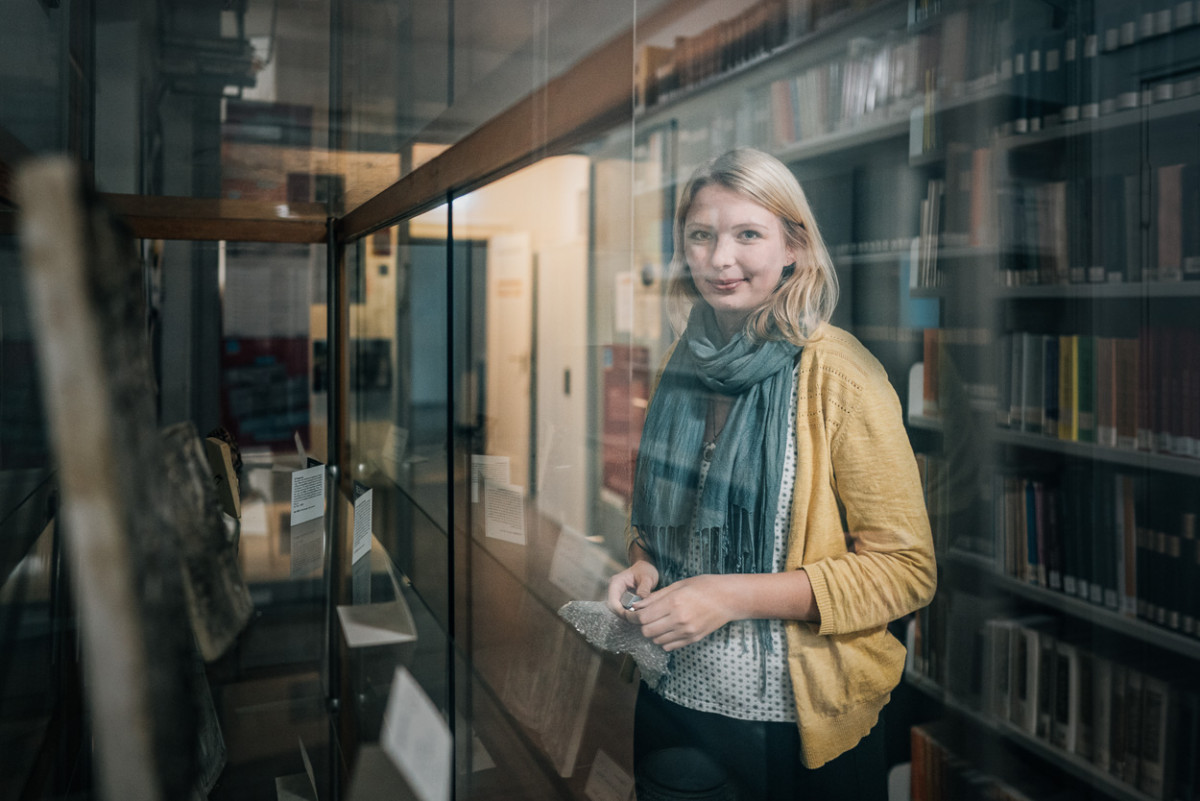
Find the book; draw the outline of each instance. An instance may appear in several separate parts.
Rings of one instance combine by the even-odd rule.
[[[1062,43],[1063,103],[1060,114],[1061,121],[1065,123],[1078,121],[1080,112],[1080,76],[1079,72],[1080,56],[1080,38],[1072,27],[1064,27],[1064,38]]]
[[[1008,720],[1011,716],[1011,642],[1016,625],[1013,620],[1005,618],[993,618],[984,623],[984,633],[986,648],[984,694],[984,710],[999,719]]]
[[[1095,406],[1096,442],[1101,445],[1115,447],[1117,443],[1116,418],[1116,338],[1100,336],[1095,338]]]
[[[1019,430],[1023,428],[1024,412],[1024,387],[1023,383],[1024,369],[1025,335],[1018,332],[1006,335],[1010,342],[1009,350],[1010,354],[1010,361],[1006,364],[1001,362],[1001,369],[1008,369],[1009,402],[1008,421],[1008,427]]]
[[[1058,402],[1058,438],[1065,440],[1074,441],[1079,439],[1078,418],[1078,345],[1079,337],[1075,335],[1063,335],[1059,337]]]
[[[937,417],[939,413],[939,370],[940,354],[939,333],[938,329],[928,328],[923,330],[923,354],[924,364],[922,397],[923,403],[922,413],[928,417]]]
[[[1113,663],[1110,683],[1108,689],[1110,701],[1107,773],[1123,781],[1128,758],[1127,737],[1130,732],[1129,727],[1128,716],[1132,705],[1129,701],[1129,688],[1128,677],[1131,669],[1121,663]]]
[[[1200,760],[1194,756],[1200,752],[1200,696],[1194,688],[1187,688],[1178,690],[1175,704],[1176,712],[1175,738],[1169,744],[1174,750],[1174,770],[1168,772],[1170,783],[1163,798],[1179,799],[1189,801],[1200,798]]]
[[[1131,449],[1136,449],[1138,396],[1140,390],[1138,378],[1139,374],[1139,343],[1137,338],[1114,338],[1113,373],[1112,379],[1115,398],[1115,419],[1116,447]]]
[[[1092,336],[1080,335],[1074,337],[1072,351],[1074,363],[1075,387],[1073,398],[1074,402],[1074,439],[1083,442],[1096,442],[1096,338]]]
[[[1042,343],[1042,336],[1028,332],[1022,332],[1022,430],[1032,432],[1040,432],[1042,425],[1042,411],[1044,396],[1045,367],[1043,362],[1044,354]]]
[[[1117,592],[1120,612],[1131,617],[1136,616],[1138,591],[1136,578],[1137,574],[1137,521],[1135,508],[1137,491],[1135,476],[1127,473],[1118,473],[1115,477],[1114,497],[1115,503],[1115,537],[1112,546],[1116,551],[1117,579]]]
[[[1058,438],[1059,412],[1059,337],[1055,335],[1042,335],[1041,339],[1043,375],[1042,382],[1043,391],[1040,412],[1040,430],[1043,435]]]
[[[1095,655],[1077,648],[1075,654],[1077,663],[1078,701],[1076,713],[1075,737],[1071,749],[1077,755],[1086,760],[1092,761],[1095,735],[1094,670]]]
[[[1075,753],[1078,746],[1081,700],[1081,661],[1079,649],[1073,644],[1059,639],[1055,644],[1054,673],[1054,704],[1050,737],[1051,744],[1070,753]]]
[[[1028,734],[1037,736],[1039,729],[1039,701],[1044,699],[1040,685],[1046,666],[1043,660],[1043,648],[1047,648],[1053,642],[1056,620],[1049,616],[1035,615],[1017,618],[1010,644],[1010,685],[1009,720]]]
[[[1159,400],[1161,396],[1157,386],[1162,365],[1162,337],[1159,329],[1142,326],[1138,340],[1136,431],[1135,437],[1136,447],[1141,450],[1152,451],[1159,445],[1157,435],[1160,430]]]
[[[1045,587],[1045,569],[1042,552],[1038,510],[1041,491],[1041,482],[1028,480],[1023,483],[1026,547],[1023,577],[1026,582]]]
[[[1164,679],[1147,675],[1142,683],[1141,724],[1137,782],[1138,789],[1155,799],[1165,799],[1175,776],[1174,760],[1178,758],[1195,760],[1195,753],[1177,754],[1175,749],[1176,741],[1177,704],[1173,687]]]
[[[1120,762],[1120,772],[1113,771],[1126,784],[1137,786],[1141,762],[1141,745],[1143,733],[1143,716],[1144,688],[1146,677],[1142,671],[1133,667],[1128,667],[1125,672],[1126,680],[1124,696],[1124,706],[1123,719],[1125,728],[1124,745],[1124,757]]]
[[[1197,617],[1200,596],[1200,543],[1197,539],[1196,528],[1196,513],[1188,512],[1180,515],[1180,525],[1179,604],[1182,610],[1180,627],[1184,634],[1195,636],[1197,632]]]
[[[1111,762],[1113,723],[1113,689],[1115,666],[1111,661],[1095,654],[1092,659],[1092,740],[1091,761],[1100,770],[1107,773]]]
[[[1186,280],[1200,280],[1200,226],[1195,225],[1194,221],[1200,218],[1200,162],[1193,162],[1185,165],[1180,176],[1180,212],[1181,222],[1180,253],[1182,278]]]
[[[1183,256],[1182,250],[1184,225],[1182,214],[1183,192],[1183,164],[1159,166],[1156,172],[1156,185],[1154,214],[1156,226],[1156,279],[1162,281],[1180,280],[1182,276]]]

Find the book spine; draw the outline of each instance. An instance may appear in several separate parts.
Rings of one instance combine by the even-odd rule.
[[[1022,401],[1023,407],[1022,430],[1031,432],[1040,431],[1042,422],[1041,415],[1044,393],[1043,383],[1044,379],[1043,350],[1041,343],[1041,335],[1026,332],[1022,334],[1023,339],[1022,366],[1023,370],[1022,383]]]
[[[1117,501],[1118,565],[1118,590],[1120,598],[1120,611],[1127,616],[1136,617],[1138,591],[1137,580],[1137,523],[1135,505],[1137,489],[1135,485],[1135,477],[1129,474],[1117,474]]]
[[[1095,729],[1095,715],[1094,656],[1087,653],[1078,653],[1078,703],[1076,735],[1073,752],[1084,760],[1093,760]]]
[[[1075,395],[1077,409],[1076,414],[1076,438],[1082,442],[1096,442],[1096,337],[1081,335],[1076,338],[1075,349],[1077,384]]]
[[[1179,571],[1181,618],[1181,630],[1186,635],[1197,636],[1197,614],[1200,610],[1197,606],[1200,599],[1200,550],[1196,533],[1196,514],[1188,512],[1180,515],[1180,560]]]
[[[1080,681],[1080,656],[1075,646],[1060,640],[1056,645],[1054,661],[1054,693],[1053,727],[1050,740],[1052,745],[1070,753],[1075,753],[1078,747],[1078,735],[1081,694]]]
[[[1135,338],[1115,338],[1114,343],[1115,354],[1114,363],[1115,368],[1113,379],[1115,392],[1116,438],[1117,448],[1136,449],[1137,425],[1137,412],[1139,401],[1139,341]]]
[[[1058,438],[1074,442],[1078,438],[1078,372],[1077,368],[1078,336],[1072,335],[1059,336],[1058,405]]]
[[[1110,661],[1098,656],[1093,658],[1093,737],[1092,762],[1100,770],[1106,773],[1110,770],[1112,750],[1114,664]]]
[[[1043,335],[1041,339],[1043,369],[1044,373],[1042,381],[1043,390],[1041,408],[1041,433],[1047,437],[1058,438],[1059,412],[1059,337],[1054,335]]]
[[[1040,552],[1038,526],[1037,507],[1037,489],[1036,482],[1030,480],[1024,482],[1024,518],[1026,551],[1025,556],[1024,580],[1029,583],[1036,584],[1044,583],[1039,581],[1039,556]]]

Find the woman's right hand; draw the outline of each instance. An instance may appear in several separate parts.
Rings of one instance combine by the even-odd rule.
[[[657,568],[649,561],[641,559],[634,562],[632,566],[616,574],[610,579],[606,604],[618,615],[631,622],[638,622],[631,615],[631,611],[624,608],[620,602],[621,597],[627,590],[643,598],[647,597],[658,585],[659,575]]]

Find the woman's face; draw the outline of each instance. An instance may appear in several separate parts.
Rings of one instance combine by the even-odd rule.
[[[697,290],[714,311],[719,326],[727,338],[739,330],[749,314],[764,304],[779,285],[784,267],[797,261],[786,240],[782,223],[777,216],[756,202],[726,187],[710,184],[698,190],[686,218],[683,234],[686,261]]]

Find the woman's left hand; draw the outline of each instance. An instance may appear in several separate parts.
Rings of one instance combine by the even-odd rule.
[[[723,579],[729,576],[701,575],[680,580],[652,593],[645,599],[636,603],[634,609],[643,634],[668,652],[699,641],[735,618],[733,610],[727,601]]]

